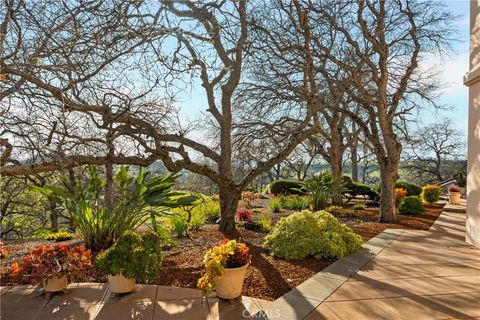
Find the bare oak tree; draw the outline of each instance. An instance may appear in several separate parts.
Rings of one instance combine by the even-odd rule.
[[[328,72],[324,73],[331,89],[348,93],[360,112],[353,112],[351,108],[343,109],[362,131],[376,155],[380,170],[381,186],[382,190],[380,200],[380,222],[395,222],[397,218],[394,193],[395,182],[398,178],[398,171],[402,149],[400,137],[403,133],[404,123],[420,103],[433,104],[436,96],[436,90],[440,88],[440,83],[431,72],[419,68],[426,54],[441,54],[449,51],[449,44],[452,38],[450,22],[453,17],[441,5],[427,1],[381,1],[362,0],[331,3],[323,7],[310,6],[310,10],[318,15],[319,21],[326,22],[332,30],[331,41],[335,46],[319,46],[330,62],[343,71],[343,77],[329,77]]]
[[[276,144],[274,152],[257,159],[241,177],[235,176],[233,156],[242,142],[234,137],[236,133],[253,126],[236,115],[234,96],[242,78],[243,60],[249,53],[249,40],[250,26],[246,1],[219,1],[209,2],[161,1],[157,7],[145,2],[129,0],[116,1],[64,2],[39,1],[34,4],[21,1],[8,0],[2,8],[1,39],[2,109],[10,120],[3,144],[1,175],[24,175],[53,170],[66,169],[84,164],[110,165],[115,163],[146,166],[160,159],[170,171],[188,170],[210,178],[219,187],[222,213],[220,230],[231,231],[235,228],[234,215],[242,190],[259,175],[286,158],[296,145],[315,132],[312,112],[301,112],[294,117],[265,121],[258,112],[251,120],[257,128],[278,126],[278,132],[249,140],[252,145]],[[197,139],[206,125],[198,122],[186,124],[180,119],[173,95],[198,80],[206,95],[209,129],[215,132],[210,139]],[[33,129],[37,135],[38,147],[49,149],[47,160],[27,157],[22,152],[22,145]],[[28,132],[21,139],[18,128],[21,123]],[[36,115],[41,115],[40,125],[32,125]]]

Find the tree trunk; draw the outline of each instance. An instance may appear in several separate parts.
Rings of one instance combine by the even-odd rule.
[[[220,199],[221,215],[219,227],[219,230],[226,233],[232,233],[235,229],[235,215],[241,195],[240,191],[234,187],[220,187],[219,195]]]
[[[352,174],[352,181],[357,182],[358,182],[358,157],[357,146],[355,143],[351,148],[351,156]]]
[[[50,217],[51,227],[53,232],[58,232],[58,213],[56,209],[56,204],[53,200],[49,199],[49,203]]]
[[[380,213],[379,222],[388,223],[397,223],[397,210],[395,202],[395,182],[397,178],[397,170],[394,170],[388,166],[381,166],[380,169],[381,183],[380,206]]]
[[[336,152],[330,152],[330,158],[331,162],[330,164],[332,172],[332,175],[336,182],[341,181],[342,171],[342,160],[340,155]],[[342,196],[343,195],[339,194],[332,197],[332,205],[341,206],[343,205]]]

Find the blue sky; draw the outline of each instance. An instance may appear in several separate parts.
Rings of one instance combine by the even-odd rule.
[[[463,77],[466,73],[468,69],[469,35],[469,1],[443,1],[454,14],[462,16],[454,24],[458,31],[457,36],[458,41],[455,45],[455,54],[446,58],[434,57],[428,59],[428,65],[442,70],[441,80],[449,84],[443,91],[438,100],[440,104],[449,106],[449,110],[442,110],[435,113],[430,110],[420,113],[420,120],[425,124],[433,122],[437,119],[446,117],[451,118],[457,127],[459,129],[466,134],[467,130],[468,98],[468,90],[463,84]],[[181,97],[177,97],[177,102],[181,107],[181,116],[186,119],[191,120],[196,119],[201,111],[207,110],[207,103],[205,95],[197,78],[196,84],[193,88],[189,88]]]
[[[469,60],[468,56],[469,50],[469,11],[470,1],[445,1],[446,5],[450,8],[453,13],[463,16],[455,23],[458,30],[457,37],[458,43],[455,44],[456,54],[442,61],[439,57],[435,64],[443,70],[442,76],[442,80],[449,83],[449,86],[443,90],[443,94],[439,99],[440,103],[450,106],[452,110],[442,111],[438,114],[443,117],[448,117],[452,119],[458,128],[466,134],[467,130],[468,98],[468,89],[463,84],[463,77],[468,70],[468,66]],[[433,117],[425,115],[424,121],[427,123],[435,119]]]

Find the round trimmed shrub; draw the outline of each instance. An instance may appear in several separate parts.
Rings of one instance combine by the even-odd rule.
[[[275,195],[281,194],[286,195],[292,194],[301,195],[305,194],[305,192],[301,190],[303,186],[300,182],[291,180],[284,180],[280,179],[280,180],[273,181],[273,182],[269,184],[270,193],[274,194]]]
[[[288,259],[300,259],[310,256],[320,259],[324,258],[329,259],[336,259],[342,257],[351,253],[360,247],[363,242],[362,238],[353,232],[352,229],[341,223],[333,216],[325,211],[312,212],[305,210],[280,219],[271,232],[265,238],[264,246],[269,249],[272,256],[282,257]]]
[[[439,200],[442,192],[442,188],[440,186],[433,184],[427,184],[427,185],[423,187],[422,196],[425,201],[431,203],[433,203]]]
[[[425,210],[423,206],[422,201],[419,196],[408,196],[402,200],[398,208],[398,212],[401,214],[406,215],[416,215],[421,214],[425,212]]]

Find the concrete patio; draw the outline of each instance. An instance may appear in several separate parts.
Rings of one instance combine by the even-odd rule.
[[[72,283],[64,294],[57,294],[51,299],[45,298],[35,287],[27,286],[3,287],[1,293],[1,320],[25,320],[29,319],[44,320],[58,320],[63,319],[86,320],[95,319],[99,320],[146,319],[240,319],[255,313],[268,306],[268,301],[246,297],[242,297],[233,305],[215,298],[203,299],[196,289],[180,288],[152,285],[137,285],[133,293],[122,297],[111,298],[110,292],[106,284],[92,283]]]
[[[480,318],[480,250],[465,243],[465,215],[463,206],[447,206],[445,211],[428,231],[412,230],[387,230],[366,243],[357,252],[334,263],[283,296],[272,302],[242,296],[234,306],[216,298],[202,299],[198,290],[151,285],[137,285],[134,293],[118,298],[111,298],[107,284],[87,283],[71,284],[66,293],[57,295],[50,299],[44,297],[32,286],[20,286],[1,288],[1,318],[6,320],[23,319],[47,320],[54,319],[116,319],[238,319],[247,318],[251,315],[259,319],[463,319]]]

